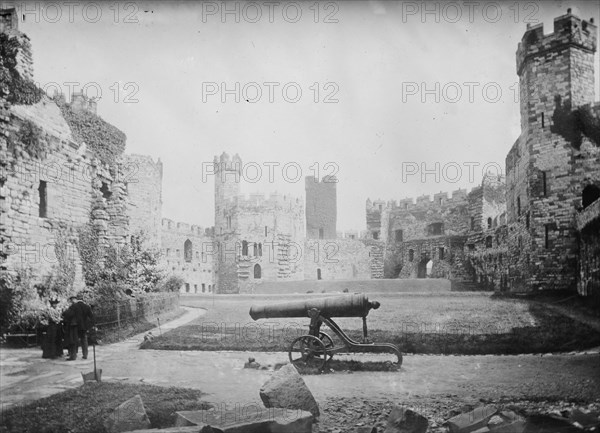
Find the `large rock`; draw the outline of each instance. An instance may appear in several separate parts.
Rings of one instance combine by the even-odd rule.
[[[312,433],[313,416],[310,412],[277,408],[266,409],[261,410],[222,411],[208,410],[186,411],[176,412],[176,426],[198,426],[211,425],[216,432],[233,433]]]
[[[386,428],[384,433],[426,433],[428,426],[428,420],[418,413],[406,408],[398,406],[395,406],[392,410],[388,418]]]
[[[265,406],[269,408],[278,408],[297,409],[311,412],[317,418],[320,414],[319,408],[316,401],[300,375],[296,369],[292,364],[287,364],[274,373],[261,388],[259,392],[261,398]]]
[[[109,433],[119,433],[133,430],[146,429],[150,428],[151,424],[147,415],[140,395],[137,395],[124,402],[115,409],[104,422],[104,426]]]
[[[445,423],[449,428],[450,433],[471,433],[481,429],[486,428],[489,421],[492,417],[498,413],[497,408],[488,405],[479,407],[469,412],[463,413],[448,420]]]

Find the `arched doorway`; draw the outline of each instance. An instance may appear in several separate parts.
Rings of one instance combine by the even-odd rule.
[[[261,277],[261,267],[259,264],[255,264],[254,269],[254,278],[256,279],[260,279]]]
[[[428,257],[423,257],[420,261],[418,265],[417,272],[417,278],[427,278],[428,263],[431,261]]]
[[[317,270],[317,279],[320,280],[322,279],[321,270],[319,267]]]
[[[595,185],[588,185],[583,189],[582,194],[582,204],[584,209],[586,208],[594,202],[600,197],[600,188]]]

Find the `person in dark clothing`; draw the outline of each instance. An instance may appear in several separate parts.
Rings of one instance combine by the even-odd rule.
[[[60,310],[58,307],[59,301],[56,297],[49,300],[50,307],[47,311],[47,318],[48,324],[46,330],[46,334],[42,344],[43,353],[42,357],[52,359],[63,356],[63,331],[61,323],[61,315]]]
[[[68,327],[67,336],[69,351],[69,356],[68,360],[75,360],[77,357],[79,343],[81,343],[83,359],[87,359],[88,353],[88,341],[87,336],[88,332],[93,326],[93,314],[90,306],[84,303],[82,295],[80,294],[77,296],[72,296],[68,299],[71,303],[70,307],[66,310],[63,316]]]

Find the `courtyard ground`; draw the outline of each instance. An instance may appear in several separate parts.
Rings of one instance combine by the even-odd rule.
[[[382,422],[392,404],[407,405],[440,420],[466,408],[487,402],[520,406],[566,407],[575,404],[581,407],[600,402],[600,354],[598,348],[585,352],[556,354],[495,356],[491,355],[461,356],[407,355],[399,372],[339,372],[335,374],[303,376],[322,409],[319,431],[350,431],[355,425]],[[205,393],[201,399],[223,409],[263,407],[257,391],[273,372],[266,370],[243,369],[243,364],[250,355],[263,365],[287,361],[286,352],[189,351],[136,350],[144,338],[142,334],[123,342],[97,347],[98,367],[103,369],[103,381],[197,388]],[[5,349],[0,354],[0,403],[6,408],[81,386],[81,373],[93,369],[92,360],[70,362],[42,359],[39,349]],[[162,331],[167,332],[202,317],[205,310],[187,307],[185,315],[163,326]]]
[[[428,354],[506,354],[566,352],[600,346],[600,327],[577,316],[577,312],[560,310],[554,302],[541,303],[530,299],[499,298],[488,292],[408,292],[404,293],[369,293],[368,298],[381,302],[381,307],[368,314],[369,337],[372,341],[395,343],[403,353]],[[330,294],[263,294],[249,295],[185,296],[180,300],[182,305],[208,309],[205,315],[142,346],[143,348],[169,350],[219,350],[286,351],[294,338],[307,333],[309,318],[252,320],[248,314],[252,304],[279,303],[312,297],[336,295]],[[334,319],[353,339],[362,340],[362,322],[360,318]],[[322,330],[334,336],[325,325]]]

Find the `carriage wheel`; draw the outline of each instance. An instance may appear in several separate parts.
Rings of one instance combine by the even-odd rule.
[[[311,335],[305,335],[295,339],[290,346],[289,355],[290,362],[296,366],[301,367],[316,368],[320,370],[323,369],[327,359],[327,352],[324,343],[318,338]]]
[[[323,343],[326,349],[328,350],[333,348],[334,347],[334,343],[332,339],[327,333],[323,332],[319,332],[319,338]]]

